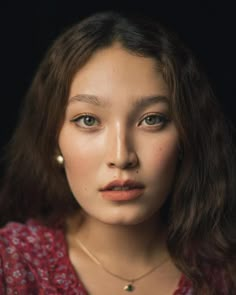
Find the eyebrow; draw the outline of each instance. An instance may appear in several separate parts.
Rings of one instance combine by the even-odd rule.
[[[69,99],[68,104],[73,103],[79,101],[79,102],[83,102],[95,105],[95,106],[104,107],[109,106],[110,103],[107,101],[101,101],[97,96],[88,94],[78,94],[70,98]],[[133,105],[137,108],[146,107],[153,104],[162,103],[160,102],[164,103],[169,104],[169,100],[166,96],[162,95],[151,95],[149,96],[141,97],[134,102]]]
[[[137,100],[134,102],[134,106],[138,108],[145,107],[146,107],[153,104],[161,103],[165,103],[169,105],[169,100],[166,96],[162,95],[156,95],[154,96],[150,96],[142,97]]]
[[[101,106],[102,104],[102,103],[98,98],[98,97],[94,95],[84,94],[78,94],[74,96],[70,98],[69,99],[68,104],[72,103],[77,101],[82,102],[93,104],[97,106]]]

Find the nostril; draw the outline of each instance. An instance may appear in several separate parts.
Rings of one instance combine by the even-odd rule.
[[[110,167],[112,167],[116,166],[115,163],[108,163],[109,168]]]
[[[131,160],[129,159],[128,161],[128,159],[121,161],[123,160],[112,161],[108,163],[108,167],[113,168],[115,167],[121,169],[125,169],[136,168],[138,164],[138,160],[136,156],[134,158],[133,156]]]
[[[135,162],[129,162],[128,164],[127,162],[127,167],[131,167],[135,166]]]

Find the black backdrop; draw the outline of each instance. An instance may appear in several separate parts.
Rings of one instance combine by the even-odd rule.
[[[223,110],[236,126],[235,109],[235,53],[236,24],[233,5],[233,1],[177,1],[132,1],[120,2],[90,1],[37,1],[30,2],[18,1],[10,1],[0,4],[0,38],[1,76],[0,107],[0,158],[3,152],[3,148],[8,141],[16,125],[19,110],[22,100],[40,61],[52,41],[65,27],[96,11],[112,9],[117,11],[122,10],[142,12],[155,16],[162,22],[166,24],[180,35],[201,61],[208,75],[214,90],[222,105]],[[1,174],[4,167],[1,167]]]

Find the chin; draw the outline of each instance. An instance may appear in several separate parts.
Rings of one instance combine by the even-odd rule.
[[[124,211],[123,213],[115,214],[109,214],[109,216],[104,216],[104,215],[100,218],[98,218],[101,222],[106,223],[112,225],[127,225],[125,226],[132,225],[137,225],[145,222],[152,218],[152,217],[156,214],[152,212],[148,214],[144,214],[139,213],[139,214],[132,212],[124,214]]]

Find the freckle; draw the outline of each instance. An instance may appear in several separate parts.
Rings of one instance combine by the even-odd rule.
[[[140,173],[139,172],[139,170],[136,170],[136,174]]]

